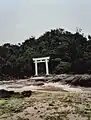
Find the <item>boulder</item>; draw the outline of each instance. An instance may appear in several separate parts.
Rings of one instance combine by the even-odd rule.
[[[32,93],[32,91],[30,90],[28,91],[23,91],[21,94],[22,97],[30,97]]]
[[[78,75],[74,76],[74,77],[71,82],[70,84],[77,86],[87,87],[91,87],[91,76],[89,75]]]
[[[72,79],[71,84],[76,86],[81,84],[78,83],[80,82],[79,81],[81,78],[81,76],[76,76]]]
[[[79,85],[85,87],[91,87],[91,76],[89,75],[86,75],[82,76],[79,80]]]
[[[11,97],[14,93],[14,91],[6,91],[8,90],[1,89],[0,92],[0,98],[6,98]]]
[[[68,77],[64,79],[64,82],[69,84],[73,81],[74,77],[73,75],[69,76]]]
[[[54,82],[58,82],[62,80],[60,77],[54,77],[54,79],[53,77],[51,81]]]
[[[18,98],[23,97],[30,97],[32,93],[32,91],[31,90],[27,91],[19,92],[9,91],[2,89],[0,91],[0,98],[8,98],[12,96],[15,97],[20,97]]]

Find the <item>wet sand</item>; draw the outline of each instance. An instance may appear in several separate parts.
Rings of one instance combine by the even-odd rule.
[[[91,88],[74,87],[69,85],[64,85],[60,82],[52,83],[54,82],[45,82],[40,85],[41,82],[37,81],[37,86],[35,81],[28,79],[24,80],[16,81],[11,81],[0,85],[0,89],[13,90],[17,92],[21,92],[27,90],[31,90],[33,91],[31,96],[30,97],[22,98],[14,98],[4,99],[0,99],[0,120],[41,120],[90,120],[91,118],[91,91],[90,93]]]

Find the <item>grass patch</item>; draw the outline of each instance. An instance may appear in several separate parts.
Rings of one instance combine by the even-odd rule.
[[[55,116],[49,115],[44,118],[44,120],[64,120],[65,118],[58,114],[59,115],[53,115]]]
[[[10,113],[14,113],[21,112],[23,109],[23,99],[19,98],[10,98],[8,99],[1,99],[0,102],[0,115],[5,114],[6,112],[6,114]]]

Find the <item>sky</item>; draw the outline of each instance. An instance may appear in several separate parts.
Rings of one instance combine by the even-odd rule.
[[[51,30],[49,29],[60,28],[64,28],[64,29],[69,31],[74,32],[76,31],[76,27],[82,28],[83,32],[87,35],[87,34],[91,34],[91,25],[90,27],[91,19],[91,12],[90,14],[91,8],[91,0],[0,0],[0,45],[6,43],[17,44],[22,42],[32,36],[37,37],[38,37],[47,31]]]

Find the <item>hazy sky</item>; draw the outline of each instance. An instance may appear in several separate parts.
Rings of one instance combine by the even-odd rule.
[[[67,30],[75,32],[76,31],[76,27],[79,27],[83,29],[83,32],[91,34],[91,24],[90,26],[91,21],[91,0],[0,0],[0,44],[5,44],[3,43],[8,42],[16,44],[23,41],[31,36],[33,36],[37,37],[44,33],[44,32],[53,28],[64,28]]]

